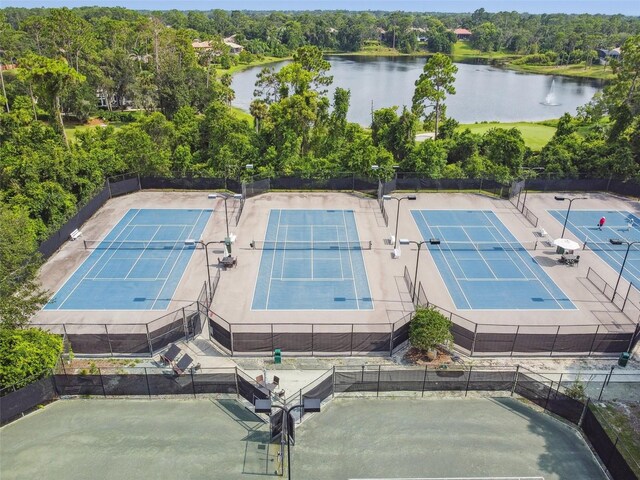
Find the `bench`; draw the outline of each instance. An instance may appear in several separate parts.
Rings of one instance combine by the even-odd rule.
[[[81,236],[82,236],[82,232],[78,229],[76,229],[72,231],[69,236],[71,241],[74,241]]]

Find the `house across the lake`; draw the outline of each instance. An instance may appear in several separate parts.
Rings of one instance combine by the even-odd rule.
[[[453,30],[454,34],[456,35],[458,40],[467,40],[471,37],[472,33],[472,32],[466,29],[462,28],[457,28]]]
[[[598,49],[597,51],[599,60],[601,64],[605,64],[612,59],[620,59],[621,51],[619,47],[617,47],[610,50],[604,49]]]
[[[243,51],[244,47],[236,43],[235,42],[235,35],[230,37],[223,39],[224,44],[230,48],[229,52],[233,55],[238,55]],[[214,42],[210,41],[201,41],[197,40],[192,43],[192,47],[197,51],[207,51],[215,49]],[[221,52],[217,52],[218,56]]]

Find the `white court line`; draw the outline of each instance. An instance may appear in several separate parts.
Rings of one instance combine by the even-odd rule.
[[[342,210],[343,216],[343,221],[344,225],[343,226],[347,242],[349,242],[349,232],[347,228],[347,224],[346,219],[345,210]],[[356,282],[354,280],[353,285],[355,296],[357,309],[360,311],[358,290]],[[348,255],[351,268],[352,275],[354,274],[353,261],[350,249],[348,249]]]
[[[123,278],[123,280],[128,280],[128,277],[131,272],[135,267],[142,257],[147,250],[146,246],[140,253],[137,257],[135,261],[127,273]],[[161,227],[157,226],[155,231],[152,237],[152,239],[156,236]]]
[[[187,245],[183,244],[182,248],[179,250],[175,250],[170,253],[170,257],[174,251],[177,251],[177,255],[175,257],[173,265],[171,269],[165,278],[165,279],[157,294],[155,299],[151,307],[151,310],[155,306],[170,277],[178,262]],[[199,216],[192,225],[187,238],[191,238],[193,231],[196,227],[196,226],[204,211],[205,210],[201,210]],[[179,282],[184,274],[184,269],[183,273],[178,280],[178,283],[175,284],[174,291],[175,293],[175,290],[179,284]],[[185,271],[188,264],[188,262],[185,266]],[[206,267],[209,268],[209,266]]]
[[[276,250],[273,255],[271,268],[269,272],[269,279],[266,298],[265,309],[269,310],[269,300],[270,296],[271,284],[273,280],[273,276],[275,261],[278,251]],[[282,209],[278,209],[278,214],[276,232],[276,241],[277,243],[280,229],[280,221],[282,214]],[[283,272],[284,267],[284,251],[283,255],[282,262]]]
[[[523,277],[527,278],[527,273],[532,274],[536,277],[536,280],[540,281],[535,272],[527,265],[528,272],[522,270],[518,264],[511,255],[506,252],[511,252],[516,253],[519,263],[526,263],[524,259],[519,255],[520,251],[512,250],[510,251],[504,250],[506,254],[506,259],[508,259],[522,275]],[[486,213],[487,212],[483,212],[483,214],[490,222],[492,226],[493,230],[489,230],[495,241],[499,243],[501,238],[504,243],[508,244],[514,242],[509,242],[507,238],[494,223]],[[516,238],[516,242],[520,245],[522,245],[517,239]],[[496,237],[496,233],[499,234],[499,238]],[[499,221],[499,219],[495,218]]]
[[[86,278],[89,282],[92,279],[87,277],[89,273],[96,265],[109,251],[110,250],[105,250],[96,260],[91,268],[88,269],[86,274],[82,276],[83,277],[79,280],[71,291],[64,299],[55,310],[57,310],[61,309],[64,304]],[[140,213],[140,209],[138,209],[138,210],[129,221],[126,225],[124,225],[121,231],[116,235],[116,239],[117,239],[123,234],[126,229],[131,223],[136,216]],[[116,252],[112,252],[111,257],[105,262],[105,266],[107,262],[108,263],[111,258],[115,253]],[[104,265],[98,272],[99,273],[104,269]],[[63,286],[60,290],[66,285],[66,281]],[[113,230],[114,226],[109,233]],[[85,264],[83,262],[81,265]]]
[[[174,248],[169,253],[164,260],[162,267],[158,270],[158,274],[156,276],[157,280],[161,279],[165,279],[169,276],[159,277],[160,271],[161,273],[167,263],[171,259]],[[185,235],[184,231],[186,227],[182,227],[180,234],[180,238],[185,239],[194,237],[192,236],[194,235],[186,234]],[[190,233],[193,231],[194,226],[192,224],[191,229],[192,229]],[[196,220],[196,225],[199,220],[200,216]],[[184,244],[183,247],[180,251],[182,252],[184,249]],[[177,241],[173,243],[180,243]],[[209,266],[206,267],[209,268]]]
[[[538,281],[543,288],[550,296],[556,304],[561,310],[565,310],[564,306],[555,298],[553,294],[547,286],[538,276],[535,271],[534,272],[531,266],[530,268],[525,260],[528,260],[532,258],[531,255],[527,255],[528,258],[523,258],[520,254],[523,252],[515,251],[518,256],[525,264],[530,273],[534,275],[538,278]],[[570,302],[573,308],[566,308],[566,310],[575,310],[575,305],[571,301],[567,295],[567,298]],[[494,224],[494,226],[502,238],[506,240],[504,235]],[[553,281],[553,279],[550,279],[562,294],[566,295]],[[493,224],[493,221],[490,222]]]
[[[478,249],[476,249],[479,255],[482,260],[487,266],[487,267],[493,276],[495,280],[499,278],[491,267],[490,263],[485,258],[482,254],[482,252]],[[462,226],[462,230],[469,240],[469,242],[473,244],[473,242],[471,238],[467,232],[465,226]],[[465,276],[467,280],[471,280],[468,278],[465,272]],[[458,258],[457,257],[453,251],[453,253],[454,257]],[[478,277],[473,277],[471,279],[475,279]]]
[[[456,283],[466,303],[471,310],[471,304],[457,278],[452,269],[445,252],[440,245],[437,245],[438,250],[443,258],[452,277]],[[433,231],[431,228],[424,215],[423,210],[419,210],[423,222],[426,227],[430,233],[430,237],[434,239]],[[448,293],[452,298],[454,304],[456,303],[451,294],[451,292]],[[446,287],[447,282],[442,278]],[[428,242],[428,238],[422,239]],[[434,226],[434,228],[439,228],[438,226]],[[446,291],[449,291],[448,286]],[[460,267],[463,271],[465,270]],[[414,285],[414,290],[416,287]],[[417,279],[414,280],[417,282]]]

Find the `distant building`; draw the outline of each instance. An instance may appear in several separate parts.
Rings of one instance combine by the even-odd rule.
[[[376,31],[378,38],[379,41],[384,41],[386,38],[387,31],[380,27],[379,27],[375,29],[377,30]]]
[[[409,30],[410,31],[415,33],[419,42],[425,42],[428,40],[427,35],[427,31],[425,28],[417,27],[410,27]]]
[[[244,47],[234,42],[235,36],[224,38],[223,43],[230,48],[230,54],[237,55],[243,51]],[[214,47],[211,41],[201,41],[197,40],[192,43],[192,47],[197,51],[206,51],[213,50]],[[217,52],[217,56],[221,54],[221,52]]]
[[[457,28],[453,30],[454,34],[456,35],[458,40],[467,40],[471,37],[472,33],[472,32],[466,29],[462,28]]]
[[[605,64],[612,59],[619,59],[621,55],[621,51],[619,47],[610,50],[604,49],[597,49],[598,57],[601,64]]]

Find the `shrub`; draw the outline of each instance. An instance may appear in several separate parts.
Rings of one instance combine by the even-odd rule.
[[[438,311],[432,308],[418,308],[410,324],[409,340],[412,346],[425,351],[434,349],[439,345],[449,346],[453,341],[453,337],[450,331],[452,324],[450,320]]]

